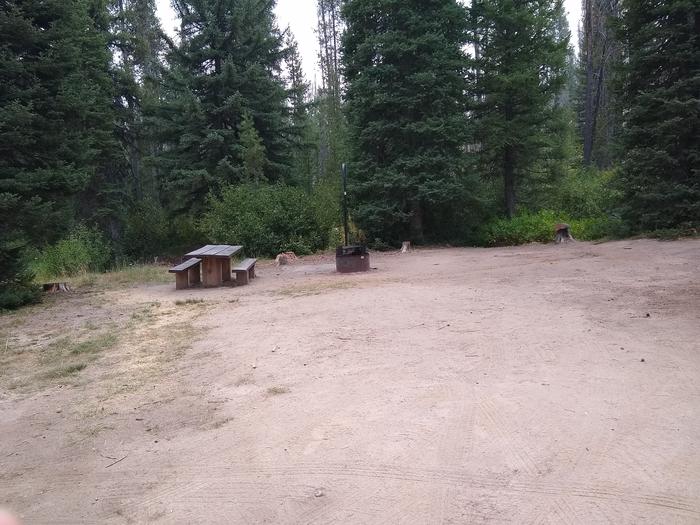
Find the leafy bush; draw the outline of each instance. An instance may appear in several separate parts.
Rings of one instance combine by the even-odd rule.
[[[3,273],[0,277],[0,310],[7,309],[13,309],[25,304],[36,302],[39,297],[39,288],[33,282],[34,275],[27,267],[27,261],[25,255],[25,243],[17,239],[1,239],[0,244],[0,265],[3,269]]]
[[[547,243],[552,241],[554,237],[554,226],[559,223],[566,223],[570,225],[572,235],[579,240],[595,240],[607,237],[616,237],[624,234],[622,222],[617,218],[602,216],[579,219],[573,219],[568,214],[546,210],[542,210],[536,213],[522,212],[512,219],[496,219],[485,225],[481,234],[481,244],[489,246],[497,246],[516,245],[535,242]]]
[[[676,228],[657,229],[649,232],[646,234],[648,237],[660,240],[676,240],[682,238],[691,238],[700,236],[700,232],[690,224],[684,224]]]
[[[151,258],[162,254],[169,240],[169,222],[165,211],[156,201],[146,200],[131,207],[127,214],[122,245],[123,253],[131,258],[138,259]]]
[[[174,217],[170,221],[169,232],[169,239],[166,246],[164,255],[177,256],[192,250],[193,248],[200,247],[202,243],[202,239],[206,236],[201,228],[200,221],[189,215],[182,215]]]
[[[592,169],[573,171],[561,180],[557,193],[558,201],[554,203],[556,209],[565,210],[573,217],[577,218],[594,217],[600,217],[613,207],[616,202],[620,197],[620,193],[614,188],[615,182],[615,171],[599,171]]]
[[[299,254],[308,254],[328,246],[332,227],[322,215],[312,197],[301,189],[280,185],[270,186],[247,184],[224,189],[220,198],[210,197],[208,210],[201,222],[202,229],[212,242],[244,245],[247,255],[260,256],[273,256],[283,251],[293,251]]]
[[[55,244],[48,247],[42,251],[34,261],[34,269],[40,277],[47,280],[54,277],[75,275],[80,273],[105,271],[109,266],[112,259],[112,250],[109,244],[98,230],[84,226],[80,226],[75,229],[64,239]]]

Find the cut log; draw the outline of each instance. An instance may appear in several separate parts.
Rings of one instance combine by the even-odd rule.
[[[42,288],[45,293],[51,293],[70,292],[71,290],[69,284],[64,282],[57,282],[53,283],[46,283],[42,285]]]
[[[406,253],[410,251],[411,249],[411,242],[409,241],[403,241],[401,251],[401,253]]]
[[[297,258],[296,254],[290,251],[288,252],[284,252],[277,255],[276,260],[276,264],[279,266],[288,265],[294,262]]]
[[[558,244],[565,242],[573,241],[575,240],[570,232],[570,226],[564,223],[560,223],[555,226],[555,243]]]

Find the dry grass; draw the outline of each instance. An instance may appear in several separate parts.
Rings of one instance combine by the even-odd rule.
[[[87,363],[74,363],[67,365],[63,365],[52,369],[44,373],[42,377],[50,380],[57,379],[61,379],[72,376],[76,374],[81,371],[87,367]]]
[[[231,422],[234,421],[234,417],[226,417],[216,420],[208,426],[208,429],[212,430],[221,428],[222,427]]]
[[[5,347],[0,353],[0,384],[7,382],[7,387],[14,390],[27,391],[43,388],[48,383],[69,378],[76,378],[79,372],[83,371],[103,353],[115,348],[119,339],[115,328],[111,327],[96,335],[88,329],[75,336],[66,336],[50,339],[43,344],[25,345],[14,343],[11,347],[7,338]]]
[[[251,385],[255,383],[254,379],[253,379],[252,375],[248,374],[238,378],[234,384],[234,386],[238,387],[247,385]]]
[[[181,311],[171,304],[165,306],[158,301],[138,304],[120,303],[110,298],[110,291],[71,294],[58,300],[52,297],[43,304],[5,316],[0,325],[0,388],[25,393],[41,390],[52,384],[61,383],[77,386],[89,379],[94,382],[95,398],[106,399],[125,390],[134,390],[163,372],[169,363],[179,358],[190,345],[196,334],[191,314],[186,321],[179,319]],[[64,320],[59,322],[46,322],[55,318],[60,308]],[[207,308],[198,308],[196,314],[204,313]],[[128,382],[123,381],[122,377],[130,377]]]
[[[190,298],[192,299],[183,300],[179,300],[175,301],[175,305],[178,306],[197,305],[204,304],[206,300],[202,299],[196,299]]]
[[[267,395],[270,396],[276,396],[286,394],[290,392],[289,388],[283,387],[275,386],[267,389]]]
[[[96,288],[102,290],[108,290],[147,284],[168,283],[173,281],[173,277],[168,272],[168,267],[159,265],[130,265],[105,273],[83,273],[73,276],[68,277],[62,276],[52,277],[45,282],[68,282],[73,289]]]
[[[330,291],[348,289],[356,287],[357,283],[353,281],[345,280],[341,281],[330,281],[312,284],[310,285],[300,285],[287,287],[275,292],[280,295],[292,297],[300,297],[318,295]]]

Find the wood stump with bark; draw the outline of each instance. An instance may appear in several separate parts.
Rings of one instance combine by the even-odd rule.
[[[60,282],[53,283],[47,283],[42,285],[42,288],[45,293],[50,293],[69,292],[71,291],[68,283]]]
[[[574,241],[574,239],[570,232],[570,226],[564,223],[560,223],[555,226],[555,243],[558,244],[565,242]]]

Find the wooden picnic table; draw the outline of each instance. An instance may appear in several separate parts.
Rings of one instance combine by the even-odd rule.
[[[212,287],[221,286],[226,282],[232,281],[231,257],[242,251],[243,246],[221,245],[207,245],[199,249],[184,255],[184,259],[197,258],[202,260],[202,284],[206,287]]]

